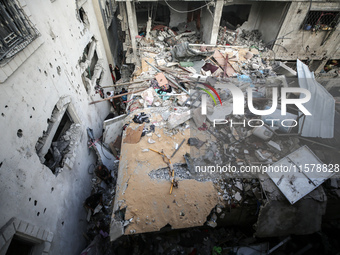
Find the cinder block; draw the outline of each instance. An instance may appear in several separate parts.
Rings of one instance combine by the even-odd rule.
[[[32,45],[30,44],[27,46],[26,47],[23,51],[27,53],[26,54],[27,58],[32,55],[34,51],[33,52]]]
[[[19,53],[17,53],[15,57],[20,59],[22,63],[27,59],[27,54],[26,56],[25,50],[20,51]]]
[[[45,230],[43,234],[42,240],[47,241],[47,238],[49,234],[49,233],[50,232]]]
[[[49,242],[52,242],[54,234],[51,232],[50,231],[47,237],[47,241]]]
[[[36,226],[34,226],[32,231],[30,235],[34,237],[37,237],[38,232],[39,228]]]
[[[19,226],[21,221],[19,219],[15,218],[14,219],[13,223],[16,231],[18,231]]]
[[[1,67],[0,70],[0,83],[2,83],[6,81],[8,77],[2,69]]]
[[[5,64],[2,68],[1,66],[1,70],[9,77],[13,72],[13,71],[9,65],[7,64]]]
[[[4,237],[6,241],[8,241],[12,238],[16,231],[13,224],[9,224],[11,225],[8,225],[8,228],[7,226],[3,233],[3,237]]]
[[[31,54],[28,52],[27,47],[21,51],[20,52],[19,54],[22,53],[21,58],[25,61]]]
[[[25,233],[26,230],[28,226],[28,223],[23,221],[21,221],[17,230],[18,232]]]
[[[39,228],[38,232],[36,236],[37,238],[43,240],[44,232],[45,232],[44,229]]]
[[[31,235],[32,232],[34,228],[34,226],[30,224],[29,223],[25,231],[24,232],[25,234],[30,235]]]
[[[13,58],[12,60],[8,62],[8,64],[12,70],[13,72],[18,69],[19,66],[18,65],[16,61],[15,62]]]
[[[50,249],[51,245],[51,243],[47,242],[45,242],[44,245],[44,250],[43,251],[48,253]]]

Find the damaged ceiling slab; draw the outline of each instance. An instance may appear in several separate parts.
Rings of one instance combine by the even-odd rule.
[[[125,212],[124,218],[131,223],[125,228],[124,233],[128,234],[158,231],[169,224],[173,229],[199,226],[203,225],[211,211],[216,205],[218,201],[217,196],[212,182],[202,182],[192,179],[187,179],[183,180],[179,177],[179,187],[174,189],[169,195],[170,185],[170,178],[167,170],[162,170],[168,166],[163,160],[163,156],[151,150],[162,152],[169,157],[173,154],[176,149],[183,139],[187,140],[190,136],[189,128],[185,129],[169,137],[165,128],[166,123],[161,115],[162,110],[155,108],[146,108],[146,109],[135,111],[134,115],[143,112],[148,116],[149,123],[145,123],[144,129],[146,133],[137,144],[133,144],[124,142],[132,133],[126,132],[123,138],[119,168],[119,176],[117,182],[116,195],[113,213],[113,219],[119,210]],[[185,142],[179,149],[173,158],[171,158],[171,163],[176,170],[176,176],[191,174],[186,172],[177,172],[180,168],[176,166],[186,164],[183,155],[189,152],[189,146]],[[127,124],[132,121],[130,115],[125,120]],[[131,123],[128,127],[139,126],[135,123]]]

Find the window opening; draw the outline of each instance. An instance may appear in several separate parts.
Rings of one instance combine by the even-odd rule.
[[[14,0],[0,0],[0,61],[3,61],[5,59],[9,59],[22,50],[40,35],[38,31],[34,26],[22,9],[18,1]]]
[[[44,164],[48,167],[50,168],[53,173],[56,173],[56,169],[64,167],[63,166],[63,158],[66,153],[67,153],[68,147],[70,143],[70,140],[67,140],[63,139],[64,134],[65,136],[66,131],[70,129],[71,125],[74,123],[69,114],[67,110],[66,110],[62,118],[55,134],[53,138],[51,146],[48,151],[44,158],[45,158],[45,160]]]
[[[307,15],[301,27],[301,29],[309,31],[313,31],[313,32],[322,30],[325,31],[334,29],[337,25],[339,21],[340,12],[322,11],[310,11]]]
[[[33,253],[33,249],[35,245],[36,244],[23,239],[16,235],[14,235],[12,239],[8,249],[7,250],[6,255],[30,255]]]
[[[250,13],[251,7],[251,5],[230,5],[224,7],[222,12],[221,25],[222,26],[232,30],[236,30],[238,26],[241,26],[246,20],[247,22]]]

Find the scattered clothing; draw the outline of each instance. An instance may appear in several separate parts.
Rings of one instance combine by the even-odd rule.
[[[143,112],[139,114],[134,116],[133,121],[136,123],[142,124],[144,122],[148,123],[150,122],[149,117],[150,116],[148,116]]]

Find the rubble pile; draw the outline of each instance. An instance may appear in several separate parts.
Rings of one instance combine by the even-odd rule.
[[[143,125],[134,143],[140,143],[144,138],[149,145],[158,145],[165,135],[170,138],[180,133],[184,134],[186,129],[190,128],[191,133],[190,137],[186,142],[190,149],[190,153],[184,154],[185,164],[172,165],[176,177],[171,176],[168,168],[151,169],[148,175],[151,179],[172,181],[176,180],[180,185],[181,181],[193,179],[200,182],[213,181],[221,201],[221,206],[226,208],[232,205],[242,206],[245,202],[255,204],[259,201],[266,204],[266,199],[262,191],[259,178],[268,178],[262,171],[239,172],[242,167],[249,169],[260,169],[264,166],[269,166],[283,159],[306,144],[304,140],[299,139],[298,129],[282,125],[282,119],[279,107],[270,115],[263,116],[254,114],[246,106],[244,115],[233,115],[233,106],[234,96],[228,86],[232,85],[237,87],[249,99],[251,93],[253,104],[256,110],[267,110],[273,105],[273,88],[280,88],[289,87],[285,76],[277,75],[273,69],[270,62],[263,58],[259,50],[254,47],[206,47],[202,45],[198,48],[187,43],[183,43],[175,46],[171,52],[172,59],[164,57],[169,55],[164,50],[157,54],[149,53],[142,53],[142,69],[135,73],[149,88],[133,95],[127,107],[128,116],[125,120],[127,127],[133,123]],[[208,171],[197,171],[197,165],[219,165],[226,163],[236,171],[213,175]],[[207,98],[207,113],[204,117],[200,112],[203,95],[209,89],[218,95],[219,104],[212,96]],[[237,37],[232,37],[239,42],[243,40],[249,42],[258,41],[260,36],[256,31],[251,33],[244,31]],[[286,116],[291,119],[285,124],[291,124],[298,119],[297,109],[290,109]],[[226,121],[224,124],[234,122],[239,125],[215,125],[215,119]],[[141,153],[154,153],[148,148],[142,147]],[[262,43],[257,43],[256,47],[264,51]],[[131,132],[123,134],[123,138],[133,135]],[[175,48],[182,47],[180,51],[174,53]],[[178,143],[169,147],[177,149]],[[202,60],[192,60],[193,56]],[[251,125],[241,125],[241,123],[251,123]],[[155,117],[158,113],[162,118]],[[142,111],[148,109],[148,114]],[[169,31],[165,29],[170,37]]]
[[[86,238],[89,240],[94,240],[96,236],[101,236],[102,239],[106,239],[108,241],[109,238],[111,218],[113,209],[113,200],[114,200],[119,161],[117,160],[111,164],[112,169],[111,171],[104,165],[100,164],[100,163],[93,167],[94,169],[92,173],[93,176],[92,181],[92,188],[91,195],[86,199],[84,203],[84,207],[87,211],[88,231],[87,229]]]
[[[158,51],[162,49],[186,42],[191,43],[196,43],[200,41],[199,34],[195,26],[194,22],[189,23],[182,23],[178,25],[178,27],[172,29],[166,26],[162,25],[158,25],[152,28],[146,37],[138,37],[137,41],[141,47],[152,46],[158,48]],[[152,48],[147,50],[152,51]]]
[[[66,130],[64,134],[60,135],[60,136],[56,141],[52,142],[51,146],[48,152],[45,157],[45,161],[44,164],[51,169],[51,170],[56,176],[63,171],[65,167],[71,169],[75,160],[75,155],[74,150],[79,143],[82,133],[80,128],[80,124],[71,124],[68,130]],[[37,145],[37,150],[44,144],[39,142]]]
[[[230,30],[225,27],[220,27],[218,36],[217,40],[217,44],[220,45],[237,45],[241,46],[245,45],[249,47],[253,47],[259,50],[259,51],[263,51],[267,49],[266,48],[265,44],[261,39],[261,33],[257,30],[249,31],[242,29],[242,30],[239,28],[234,31]]]
[[[339,196],[338,179],[322,184],[335,174],[328,173],[320,177],[310,175],[300,167],[309,162],[327,166],[339,164],[337,157],[329,156],[338,153],[337,149],[328,145],[326,140],[314,140],[301,134],[306,116],[295,106],[289,107],[286,114],[281,114],[282,101],[276,101],[280,89],[292,86],[284,76],[276,73],[271,60],[265,56],[266,50],[258,31],[231,31],[221,27],[217,46],[193,45],[197,40],[197,32],[179,26],[177,32],[160,25],[138,39],[141,64],[133,73],[135,80],[128,85],[130,94],[126,104],[126,116],[122,121],[121,133],[107,142],[112,153],[120,160],[115,162],[113,171],[105,171],[106,164],[101,160],[96,167],[93,193],[85,203],[91,222],[88,237],[98,244],[97,236],[104,240],[110,234],[111,241],[117,240],[110,249],[119,250],[119,245],[135,242],[132,254],[138,254],[141,250],[156,254],[190,253],[197,249],[218,254],[239,243],[227,239],[225,245],[217,244],[210,239],[226,230],[220,227],[230,224],[256,224],[257,234],[262,237],[274,236],[264,227],[267,219],[264,215],[271,215],[273,208],[283,208],[273,220],[285,237],[296,233],[297,224],[285,225],[284,220],[294,216],[301,230],[308,227],[308,234],[320,230],[320,225],[311,226],[306,215],[294,215],[295,209],[307,204],[312,207],[324,208],[326,201],[323,189],[331,187],[331,196]],[[159,236],[149,241],[145,232],[182,228],[184,227],[203,227],[189,230],[182,236]],[[181,244],[185,238],[190,239],[195,231],[209,234],[209,241],[193,244],[186,248]],[[291,171],[274,173],[265,169],[287,166]],[[97,155],[103,160],[106,153],[97,148]],[[288,99],[298,98],[297,94],[289,92]],[[323,212],[314,216],[321,222]],[[268,247],[256,247],[268,253]],[[205,194],[206,188],[212,188],[212,192]],[[259,114],[272,108],[269,114]],[[116,194],[113,187],[117,181]]]

